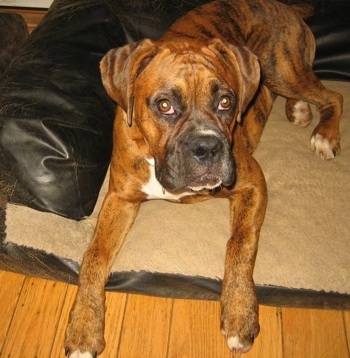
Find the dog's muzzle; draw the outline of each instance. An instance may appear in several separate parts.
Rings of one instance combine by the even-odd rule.
[[[182,135],[167,149],[164,161],[156,161],[156,175],[158,180],[165,189],[170,190],[188,189],[198,191],[205,189],[211,190],[220,187],[228,187],[234,184],[235,176],[235,164],[230,145],[227,139],[223,135],[212,130],[193,131]]]

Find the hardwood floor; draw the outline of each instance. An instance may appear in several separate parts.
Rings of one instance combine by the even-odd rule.
[[[107,343],[105,351],[100,357],[107,358],[113,357],[128,358],[224,358],[235,357],[228,350],[219,329],[219,302],[194,300],[171,299],[119,293],[107,293],[106,331],[105,335]],[[63,342],[69,311],[75,295],[76,287],[68,284],[29,277],[0,270],[0,357],[31,358],[64,357]],[[348,358],[350,342],[350,312],[283,308],[260,306],[260,317],[261,331],[252,350],[241,358]]]

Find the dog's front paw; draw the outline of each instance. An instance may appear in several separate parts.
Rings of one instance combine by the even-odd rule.
[[[85,352],[83,353],[78,350],[71,353],[70,352],[67,348],[65,352],[66,353],[66,357],[73,358],[96,358],[97,356],[97,354],[92,354],[89,352]]]
[[[105,342],[103,334],[104,332],[104,311],[103,307],[93,306],[95,307],[87,307],[76,302],[71,311],[69,321],[66,332],[65,349],[66,356],[70,358],[94,358],[104,350]]]
[[[314,133],[311,138],[311,146],[312,148],[316,153],[318,155],[323,159],[325,160],[329,160],[333,159],[336,155],[340,153],[340,151],[339,136],[331,140],[328,139],[322,135],[315,132]]]
[[[260,327],[259,328],[257,303],[253,302],[242,305],[238,304],[232,301],[228,304],[222,303],[221,332],[226,337],[228,346],[231,351],[246,353],[252,348],[255,339],[259,333]]]
[[[96,333],[93,333],[93,331],[75,331],[73,327],[68,327],[66,335],[65,347],[65,351],[66,357],[71,358],[96,358],[98,354],[102,352],[105,346],[105,342],[103,336],[96,336]]]

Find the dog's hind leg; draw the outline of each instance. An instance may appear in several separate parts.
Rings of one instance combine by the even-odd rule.
[[[326,89],[322,86],[324,89],[316,95],[307,97],[310,103],[314,103],[320,112],[320,120],[313,132],[311,139],[312,148],[322,159],[333,159],[338,153],[339,155],[341,149],[340,144],[339,127],[340,117],[342,113],[342,109],[343,99],[341,95],[335,92]]]
[[[323,159],[329,160],[334,158],[340,151],[339,123],[342,112],[342,106],[343,100],[341,95],[325,88],[318,79],[312,70],[310,69],[296,75],[298,81],[302,78],[306,79],[307,83],[300,83],[297,87],[294,82],[288,91],[280,91],[280,94],[285,97],[300,100],[294,103],[294,110],[297,105],[302,105],[305,113],[302,120],[305,125],[311,120],[310,113],[310,109],[305,102],[307,102],[315,105],[320,114],[320,119],[311,136],[311,145],[313,150]],[[288,99],[287,105],[294,102]],[[300,101],[304,101],[303,105]]]
[[[269,80],[267,86],[275,93],[287,98],[287,106],[292,107],[292,111],[302,101],[315,105],[320,114],[320,119],[311,136],[311,144],[312,148],[321,158],[326,160],[333,159],[340,151],[339,125],[343,100],[341,95],[324,87],[313,71],[310,65],[303,63],[300,57],[296,56],[297,58],[287,64],[286,63],[277,65],[275,76],[278,80]],[[303,105],[307,112],[310,110],[306,104]],[[309,119],[307,113],[306,118],[306,124]],[[291,114],[286,115],[291,119]]]
[[[315,51],[315,42],[314,37],[311,31],[304,23],[299,21],[299,26],[279,28],[280,34],[274,33],[277,38],[285,40],[283,41],[275,41],[270,52],[275,56],[265,56],[263,52],[263,48],[259,48],[261,65],[264,83],[271,91],[287,99],[288,118],[292,120],[299,105],[299,112],[296,117],[301,117],[300,104],[303,112],[306,110],[306,116],[301,120],[306,124],[310,120],[308,106],[297,101],[302,101],[315,105],[320,114],[320,119],[318,124],[314,130],[311,139],[311,143],[312,147],[319,156],[324,159],[331,159],[340,152],[339,127],[339,123],[342,112],[342,96],[336,92],[326,89],[317,77],[312,68]]]

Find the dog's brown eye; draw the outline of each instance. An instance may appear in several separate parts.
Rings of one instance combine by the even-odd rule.
[[[231,98],[228,96],[222,96],[219,103],[218,110],[226,110],[230,109],[232,102]]]
[[[158,108],[161,113],[166,114],[175,114],[175,110],[173,106],[172,106],[170,101],[168,100],[162,100],[158,102]]]

